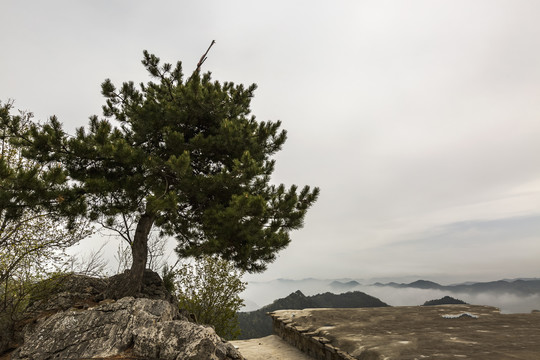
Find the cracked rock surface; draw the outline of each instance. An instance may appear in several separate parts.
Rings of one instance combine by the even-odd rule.
[[[130,359],[164,359],[177,360],[181,359],[194,360],[203,359],[216,360],[243,359],[230,343],[225,342],[210,328],[187,321],[173,304],[165,300],[127,297],[114,302],[107,301],[100,305],[84,309],[73,309],[60,312],[39,320],[24,332],[24,344],[12,354],[12,360],[107,358],[123,355]]]
[[[487,306],[463,305],[413,306],[373,308],[283,310],[272,313],[275,332],[287,341],[316,359],[379,360],[449,359],[495,360],[504,359],[536,360],[540,359],[540,313],[520,314],[501,314],[498,308]]]

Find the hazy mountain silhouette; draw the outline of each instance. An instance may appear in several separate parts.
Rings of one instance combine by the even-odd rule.
[[[452,304],[467,304],[467,303],[461,300],[448,296],[444,296],[443,298],[434,300],[427,301],[422,305],[425,306],[443,305]]]
[[[414,278],[408,276],[393,280],[389,278],[372,280],[347,278],[331,279],[323,279],[311,278],[294,280],[288,279],[278,279],[260,282],[253,282],[248,285],[248,289],[243,295],[243,299],[254,301],[246,304],[244,312],[257,310],[256,304],[269,304],[277,298],[285,298],[299,289],[304,295],[313,295],[327,292],[338,293],[349,291],[360,291],[371,295],[388,304],[396,306],[415,306],[423,304],[427,300],[438,299],[448,295],[463,300],[468,303],[494,306],[500,308],[503,313],[522,313],[531,311],[539,308],[540,300],[540,278],[501,279],[497,281],[481,282],[471,281],[444,285],[418,277]],[[380,281],[374,285],[374,281]]]
[[[434,282],[423,280],[418,280],[408,284],[400,284],[392,282],[384,284],[378,283],[372,284],[375,286],[386,286],[400,288],[432,289],[449,291],[456,293],[467,293],[471,294],[484,293],[505,293],[514,294],[520,296],[524,296],[536,294],[540,294],[540,279],[517,279],[515,280],[501,280],[489,282],[468,283],[452,285],[441,285]]]
[[[336,280],[333,280],[329,285],[332,291],[333,290],[342,292],[344,291],[348,291],[356,287],[361,285],[360,283],[354,280],[348,281],[349,282],[344,282]]]

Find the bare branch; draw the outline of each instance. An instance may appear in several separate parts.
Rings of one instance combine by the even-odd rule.
[[[213,45],[216,43],[215,40],[212,40],[212,41],[206,52],[204,53],[200,59],[194,72],[199,72],[202,65],[206,60],[207,59],[207,55]]]

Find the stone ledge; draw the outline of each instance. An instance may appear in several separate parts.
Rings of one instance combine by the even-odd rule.
[[[524,314],[501,314],[497,308],[485,306],[463,305],[443,305],[428,307],[400,307],[378,308],[282,310],[268,314],[272,317],[274,333],[316,360],[401,359],[429,358],[434,359],[460,358],[467,359],[503,359],[518,358],[524,360],[536,360],[540,358],[540,313]]]
[[[290,318],[282,316],[282,311],[268,313],[272,317],[274,333],[292,345],[313,358],[319,360],[355,360],[354,358],[332,345],[330,340],[322,336],[318,336],[320,332],[312,332],[310,327],[299,326]]]

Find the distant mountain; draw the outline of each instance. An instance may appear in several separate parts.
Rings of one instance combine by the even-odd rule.
[[[425,306],[443,305],[452,304],[467,304],[467,303],[461,300],[448,296],[444,296],[443,298],[434,300],[427,301],[422,305]]]
[[[278,310],[289,309],[322,308],[348,308],[371,307],[384,307],[388,305],[376,298],[361,292],[349,292],[337,295],[329,292],[312,296],[306,296],[299,290],[284,298],[278,299],[258,310],[250,312],[239,312],[238,317],[241,334],[238,339],[246,339],[257,338],[267,336],[272,334],[272,320],[266,313]]]
[[[347,291],[361,285],[360,283],[354,280],[346,282],[335,280],[336,281],[332,281],[329,285],[331,290],[343,292],[343,291]]]
[[[484,293],[508,293],[520,296],[524,296],[536,294],[540,294],[540,279],[518,279],[516,280],[501,280],[489,282],[468,283],[444,286],[431,281],[419,280],[408,284],[388,283],[384,284],[378,283],[372,284],[375,286],[386,286],[400,288],[432,289],[449,291],[455,293],[467,293],[471,294]]]
[[[252,311],[256,310],[260,308],[260,306],[254,302],[248,299],[249,300],[244,300],[244,304],[241,310],[245,312]]]
[[[250,282],[245,292],[240,295],[246,302],[246,307],[240,310],[244,312],[257,310],[256,304],[262,305],[269,304],[277,298],[284,298],[299,289],[304,295],[312,295],[325,292],[340,293],[351,291],[361,291],[376,297],[389,304],[399,306],[414,306],[422,304],[426,300],[437,299],[447,295],[463,300],[469,303],[480,303],[500,308],[502,312],[511,313],[529,312],[534,309],[538,309],[540,301],[540,278],[531,278],[503,279],[498,281],[482,282],[477,281],[454,283],[449,282],[442,285],[424,278],[407,276],[395,279],[385,278],[371,280],[356,278],[346,278],[324,279],[310,278],[298,280],[284,279],[266,281]]]
[[[392,282],[384,284],[379,282],[372,285],[375,286],[387,286],[399,288],[406,288],[429,289],[442,289],[444,286],[434,282],[425,280],[418,280],[408,284],[398,283]]]
[[[438,289],[442,288],[442,286],[436,283],[431,281],[422,280],[418,280],[416,281],[411,283],[406,287],[410,287],[422,289]]]

